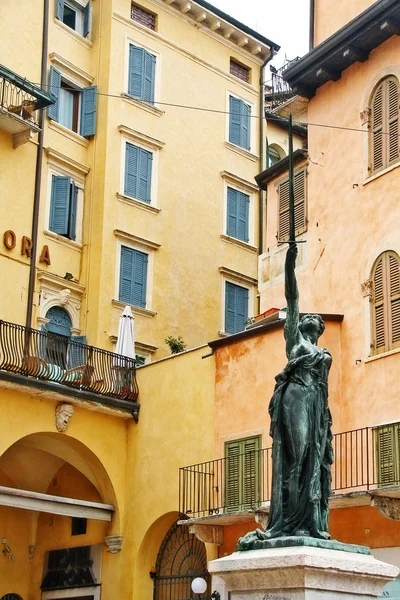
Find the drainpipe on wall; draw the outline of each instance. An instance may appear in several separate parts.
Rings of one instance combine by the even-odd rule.
[[[310,0],[309,29],[309,51],[311,51],[314,47],[314,37],[315,15],[315,0]]]
[[[44,134],[44,109],[42,108],[39,115],[39,123],[40,131],[38,135],[38,144],[36,162],[35,182],[33,206],[32,227],[31,235],[32,245],[32,251],[30,263],[28,291],[28,297],[26,319],[26,326],[31,327],[32,322],[33,302],[35,283],[37,249],[38,227],[40,200],[42,166],[43,158]],[[44,88],[46,84],[47,74],[48,35],[49,7],[49,0],[44,0],[43,7],[43,22],[42,45],[41,74],[41,87]]]

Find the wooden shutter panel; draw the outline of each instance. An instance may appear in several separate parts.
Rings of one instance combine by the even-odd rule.
[[[97,86],[90,86],[82,90],[81,99],[81,136],[88,137],[95,135],[96,131],[96,123],[97,101]]]
[[[225,333],[235,333],[236,311],[236,302],[235,285],[229,282],[225,282]]]
[[[241,140],[241,101],[233,96],[230,96],[229,101],[229,141],[234,144],[240,146]]]
[[[56,0],[56,18],[62,21],[63,21],[64,11],[64,0]]]
[[[225,445],[225,455],[226,459],[225,464],[225,504],[227,511],[238,511],[240,508],[240,504],[241,500],[240,495],[241,474],[240,463],[241,445],[239,441],[233,441],[235,442],[230,442]]]
[[[259,482],[260,478],[259,468],[260,460],[259,450],[260,442],[260,438],[258,437],[248,439],[243,442],[243,449],[244,455],[243,460],[244,464],[243,475],[243,508],[248,509],[253,508],[258,505],[260,498]]]
[[[125,168],[125,184],[124,193],[131,197],[136,198],[138,182],[138,176],[139,154],[140,149],[136,146],[130,143],[126,143]]]
[[[141,99],[145,101],[154,104],[154,93],[155,75],[155,71],[156,57],[150,53],[144,50],[143,61],[144,59],[143,71],[142,86],[142,90]]]
[[[71,181],[69,177],[52,175],[51,203],[50,212],[50,230],[61,235],[68,235],[69,231],[69,208],[71,185]]]
[[[76,230],[77,210],[78,188],[73,181],[71,183],[70,196],[70,204],[68,230],[68,237],[72,240],[76,240]]]
[[[119,300],[128,304],[133,304],[133,296],[132,292],[133,286],[133,271],[134,251],[122,245],[121,250],[120,275],[119,288]]]
[[[295,234],[296,236],[306,231],[306,170],[304,169],[294,174],[294,197],[295,219]],[[278,240],[280,242],[289,240],[289,179],[280,184],[278,189],[279,203]]]
[[[390,426],[381,427],[376,430],[376,438],[378,477],[378,482],[379,486],[393,485],[399,481],[399,424],[389,425]]]
[[[399,83],[396,77],[388,77],[379,84],[372,98],[371,109],[372,115],[372,131],[370,167],[373,173],[389,166],[398,160],[400,155],[399,136]]]
[[[134,250],[134,265],[133,288],[133,304],[140,307],[145,308],[146,304],[147,271],[148,255],[144,253]]]
[[[400,271],[399,258],[393,253],[388,253],[389,288],[390,298],[390,315],[389,319],[390,335],[390,350],[400,346]]]
[[[247,150],[250,151],[250,119],[251,107],[245,103],[241,101],[241,141],[240,145]]]
[[[388,147],[387,154],[387,163],[390,164],[398,160],[399,156],[399,84],[396,78],[391,77],[387,81],[386,89],[387,93],[387,131],[390,135],[386,135],[386,142]]]
[[[235,333],[245,330],[245,324],[248,317],[248,289],[240,286],[235,286],[236,298]]]
[[[249,242],[249,204],[250,200],[248,195],[238,191],[237,214],[238,212],[237,223],[237,233],[236,237],[241,240],[245,242]]]
[[[386,348],[386,324],[385,313],[384,290],[384,256],[383,254],[377,262],[375,266],[373,278],[373,330],[374,348],[375,352],[383,352]]]
[[[289,240],[289,181],[287,180],[279,185],[278,196],[279,194],[279,213],[278,236],[278,242]]]
[[[139,163],[138,167],[137,184],[137,188],[135,196],[138,199],[143,201],[147,203],[151,203],[151,187],[152,165],[153,156],[152,153],[141,148],[139,148],[139,155],[138,159]]]
[[[228,187],[227,192],[227,236],[237,237],[237,203],[238,191],[232,188]]]
[[[383,167],[384,163],[383,133],[384,115],[383,109],[384,105],[384,86],[382,82],[376,91],[372,101],[372,158],[372,171],[376,171]]]
[[[59,97],[61,82],[61,73],[56,69],[52,66],[50,66],[49,77],[49,92],[56,100],[56,102],[48,107],[47,112],[49,118],[58,122],[59,120]]]
[[[400,347],[400,260],[397,254],[391,251],[387,251],[380,256],[376,262],[373,270],[372,321],[372,337],[373,341],[372,346],[375,353],[384,352],[395,348]]]
[[[91,0],[89,0],[84,8],[84,19],[83,32],[83,36],[86,37],[89,35],[90,31],[90,26],[91,6]]]
[[[143,48],[137,47],[131,44],[130,47],[129,66],[129,70],[128,93],[140,99],[142,95],[142,80],[143,76],[144,54],[145,50]]]

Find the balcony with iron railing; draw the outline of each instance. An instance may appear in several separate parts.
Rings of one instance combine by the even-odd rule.
[[[40,131],[39,120],[39,110],[52,104],[56,101],[51,95],[0,64],[0,128],[14,136],[14,148],[28,140],[35,133]]]
[[[254,510],[268,511],[271,495],[272,471],[272,448],[265,448],[249,452],[181,468],[179,474],[179,494],[180,502],[179,511],[190,519],[211,517],[214,521],[217,514],[227,523],[238,519],[245,520],[254,517]],[[331,505],[339,507],[346,506],[346,497],[354,504],[356,499],[369,494],[386,494],[400,498],[400,423],[394,423],[386,426],[370,427],[339,433],[333,436],[334,462],[332,469],[332,490]]]
[[[37,388],[73,397],[77,400],[87,401],[130,414],[137,420],[139,411],[138,396],[139,391],[136,379],[136,364],[134,359],[117,354],[92,346],[80,343],[68,337],[39,330],[0,320],[0,386],[2,380],[21,385],[28,385],[32,389]]]
[[[296,95],[283,77],[285,70],[294,63],[298,61],[299,57],[290,61],[286,61],[282,68],[276,69],[272,66],[270,67],[271,75],[271,80],[266,88],[265,97],[265,107],[268,112],[271,112],[277,109],[282,105],[286,103]]]

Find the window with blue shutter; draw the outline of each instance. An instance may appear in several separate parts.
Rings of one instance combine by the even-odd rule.
[[[235,97],[231,96],[229,98],[229,141],[234,144],[250,151],[251,146],[250,141],[250,123],[251,107],[243,101]]]
[[[225,333],[236,333],[244,330],[246,321],[248,318],[248,305],[249,291],[248,289],[229,282],[225,282]]]
[[[49,118],[58,122],[59,120],[59,101],[61,82],[61,73],[56,69],[52,66],[50,66],[49,77],[49,91],[57,101],[54,104],[50,105],[47,111]]]
[[[69,177],[63,176],[57,176],[53,175],[52,180],[50,214],[49,229],[54,232],[70,239],[75,240],[76,236],[77,206],[78,189],[74,182]]]
[[[124,193],[129,196],[147,203],[151,203],[151,188],[152,166],[152,161],[153,157],[152,153],[130,143],[126,143],[125,170],[125,182]]]
[[[119,301],[145,308],[146,304],[147,272],[148,254],[123,246],[122,245],[121,252],[119,295]]]
[[[154,100],[155,69],[156,57],[144,49],[131,44],[129,50],[129,68],[128,93],[137,98],[146,102],[153,104]]]
[[[81,93],[81,115],[80,134],[85,137],[89,137],[95,135],[96,131],[96,120],[97,98],[97,86],[89,86],[91,87],[84,88]]]
[[[65,25],[86,38],[90,31],[90,20],[91,2],[89,1],[84,8],[74,0],[56,0],[56,18],[60,20]]]
[[[250,199],[248,195],[235,189],[228,187],[227,192],[227,235],[245,242],[249,242],[249,207]]]

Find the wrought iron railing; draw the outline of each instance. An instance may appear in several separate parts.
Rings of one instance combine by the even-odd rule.
[[[38,109],[51,105],[55,100],[52,96],[11,71],[0,64],[0,113],[7,113],[29,125],[33,125],[38,128]]]
[[[135,360],[130,358],[75,341],[67,337],[39,330],[0,320],[0,371],[6,371],[31,378],[55,383],[65,386],[114,398],[136,402],[138,395],[138,388],[136,377]]]
[[[275,69],[271,66],[271,82],[267,89],[265,96],[266,109],[270,112],[294,96],[295,94],[287,82],[284,80],[283,75],[284,71],[292,64],[300,59],[298,58],[291,61],[287,61],[280,69]]]
[[[271,499],[272,467],[272,453],[271,448],[259,450],[180,468],[179,483],[180,512],[191,518],[208,516],[216,514],[226,514],[258,508]],[[381,487],[400,485],[400,422],[385,426],[370,427],[339,433],[333,436],[334,462],[332,469],[332,495],[349,492],[368,490]]]

